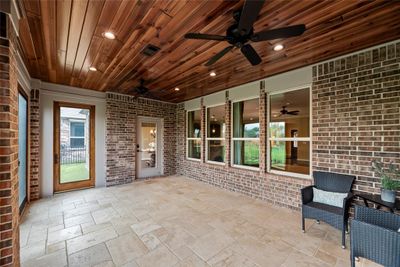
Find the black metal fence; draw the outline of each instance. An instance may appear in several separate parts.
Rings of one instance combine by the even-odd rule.
[[[77,148],[63,147],[62,146],[60,153],[60,160],[61,164],[68,164],[85,163],[86,161],[86,147]]]

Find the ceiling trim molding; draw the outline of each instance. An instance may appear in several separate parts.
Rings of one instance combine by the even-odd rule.
[[[84,97],[85,98],[91,98],[91,99],[95,98],[103,100],[105,100],[106,96],[106,92],[101,92],[75,87],[64,85],[46,82],[45,82],[38,80],[40,81],[39,86],[40,91],[44,93],[45,94],[55,94],[59,95],[61,94],[71,96],[75,96],[80,98]]]

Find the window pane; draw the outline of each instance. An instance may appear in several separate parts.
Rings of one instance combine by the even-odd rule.
[[[233,136],[238,138],[242,137],[257,138],[259,137],[259,98],[256,99],[243,101],[241,102],[237,102],[233,104]]]
[[[191,138],[200,138],[201,136],[201,121],[200,110],[195,110],[197,111],[192,111],[188,112],[188,137]]]
[[[209,137],[220,138],[224,138],[225,136],[225,105],[220,105],[222,106],[219,106],[207,108],[207,136]]]
[[[188,157],[191,158],[200,159],[201,151],[201,140],[188,140]]]
[[[237,165],[242,165],[254,167],[259,167],[259,141],[257,140],[235,140],[234,143],[233,151],[234,155],[234,164]]]
[[[309,123],[310,119],[310,103],[309,88],[287,92],[270,96],[270,137],[309,137],[310,135]]]
[[[225,156],[225,142],[221,140],[209,140],[208,143],[208,160],[212,161],[223,162],[224,162]]]
[[[70,142],[71,148],[83,148],[84,146],[84,138],[71,138]]]
[[[78,137],[84,137],[84,122],[72,122],[70,123],[71,131],[71,136]]]
[[[310,143],[307,141],[270,141],[271,157],[271,169],[275,170],[292,172],[296,173],[305,174],[309,175],[309,157],[310,153],[309,149]]]

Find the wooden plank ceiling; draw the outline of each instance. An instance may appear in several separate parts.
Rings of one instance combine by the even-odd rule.
[[[256,31],[298,24],[305,24],[307,29],[303,36],[252,44],[264,61],[259,66],[251,66],[237,48],[211,67],[205,67],[204,63],[213,55],[226,47],[227,43],[223,42],[183,39],[186,32],[198,32],[224,35],[227,28],[233,23],[232,12],[243,6],[243,1],[198,0],[194,1],[100,0],[39,0],[20,0],[23,17],[20,27],[20,39],[23,56],[32,77],[46,81],[102,91],[112,91],[132,94],[141,77],[148,81],[146,85],[154,97],[167,101],[180,102],[324,60],[388,41],[400,38],[400,1],[365,1],[343,0],[326,1],[314,0],[291,1],[283,0],[267,0],[254,27]],[[140,53],[147,44],[152,44],[162,48],[155,56],[149,57]],[[115,40],[104,39],[102,35],[105,31],[112,31],[116,36]],[[276,52],[271,48],[278,43],[282,43],[285,47],[282,51]],[[216,78],[208,76],[211,69],[217,73]],[[98,72],[89,71],[90,66],[96,67]],[[180,92],[174,91],[174,87],[180,87]]]

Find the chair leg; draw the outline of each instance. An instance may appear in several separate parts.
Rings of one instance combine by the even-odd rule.
[[[302,217],[302,232],[305,233],[305,220],[303,216]]]
[[[345,249],[346,248],[345,243],[345,228],[343,228],[342,233],[342,249]]]

